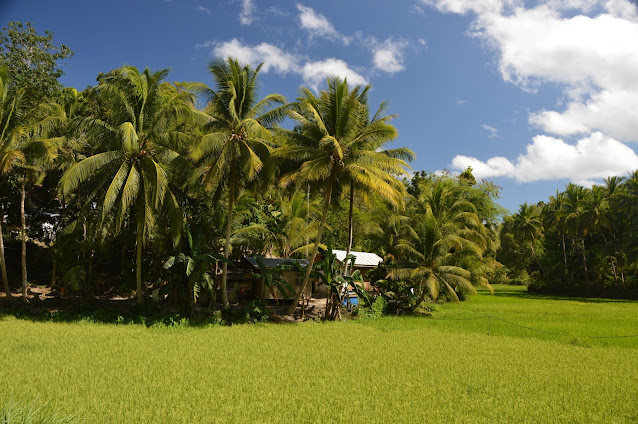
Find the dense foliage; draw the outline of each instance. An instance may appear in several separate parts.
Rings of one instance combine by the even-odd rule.
[[[505,220],[501,234],[501,250],[498,259],[508,266],[512,278],[530,285],[532,290],[578,295],[613,297],[638,297],[638,262],[636,212],[638,201],[638,172],[634,172],[625,178],[615,177],[607,178],[603,186],[594,185],[591,189],[569,183],[565,190],[536,205],[523,204],[518,212]]]
[[[329,77],[325,89],[315,93],[302,86],[298,100],[289,103],[281,94],[259,95],[259,70],[231,59],[214,61],[208,66],[215,85],[167,82],[169,70],[154,71],[127,66],[97,75],[97,83],[81,92],[59,85],[60,61],[72,54],[66,46],[56,47],[49,32],[39,36],[31,24],[11,23],[0,36],[0,260],[3,289],[7,294],[20,287],[26,301],[29,283],[46,284],[62,296],[133,295],[141,305],[156,288],[173,305],[229,305],[226,288],[229,266],[246,255],[310,259],[289,311],[297,306],[327,234],[336,249],[376,252],[386,260],[371,275],[376,294],[384,295],[383,309],[423,311],[433,301],[460,300],[480,287],[511,279],[534,283],[532,287],[598,294],[630,295],[636,291],[637,254],[634,219],[638,192],[638,173],[625,180],[610,178],[606,186],[587,189],[571,185],[546,204],[524,205],[519,213],[503,221],[504,210],[495,203],[499,188],[488,181],[476,181],[470,168],[459,175],[410,173],[409,163],[415,156],[408,148],[388,148],[398,134],[385,103],[374,109],[368,103],[369,86],[349,86],[347,81]],[[335,267],[335,280],[351,281],[350,266]],[[268,288],[279,281],[263,269],[257,274]],[[295,124],[292,129],[279,126],[287,116]]]

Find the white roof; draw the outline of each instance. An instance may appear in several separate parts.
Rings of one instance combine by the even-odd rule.
[[[375,267],[384,260],[381,257],[374,253],[353,251],[350,251],[350,254],[356,257],[355,261],[354,266],[371,267]],[[335,254],[337,259],[342,263],[346,256],[346,250],[333,250],[333,254]]]

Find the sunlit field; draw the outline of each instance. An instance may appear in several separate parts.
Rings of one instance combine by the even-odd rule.
[[[528,295],[520,289],[500,286],[494,296],[483,293],[464,303],[438,306],[433,318],[391,317],[335,323],[273,324],[202,328],[149,328],[138,325],[36,322],[5,316],[0,323],[0,363],[3,373],[0,398],[27,402],[37,398],[66,414],[72,413],[85,422],[547,422],[638,422],[638,337],[598,339],[589,337],[638,334],[638,302],[568,300]],[[515,326],[499,319],[545,331],[568,334],[564,336],[541,333]],[[493,320],[459,320],[493,315]]]

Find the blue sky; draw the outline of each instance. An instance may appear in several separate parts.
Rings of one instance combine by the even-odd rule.
[[[33,21],[38,31],[51,30],[57,43],[67,44],[76,54],[65,62],[63,84],[81,89],[95,82],[97,74],[127,64],[154,69],[171,68],[170,80],[212,82],[206,66],[213,57],[231,55],[255,64],[263,61],[262,93],[279,92],[293,101],[300,85],[321,89],[328,74],[346,75],[351,83],[372,83],[371,104],[375,106],[388,99],[400,135],[394,145],[411,147],[417,154],[414,170],[461,170],[471,164],[477,176],[491,179],[503,188],[500,203],[514,211],[521,202],[543,200],[572,181],[587,185],[602,182],[603,176],[622,175],[638,167],[635,143],[638,139],[638,13],[635,3],[628,0],[413,0],[391,2],[374,0],[325,1],[195,0],[114,0],[107,2],[57,0],[3,0],[0,9],[3,26],[10,20]]]

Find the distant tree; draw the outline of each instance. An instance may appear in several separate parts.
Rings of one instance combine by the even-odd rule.
[[[540,211],[536,206],[525,203],[519,207],[519,211],[512,218],[511,223],[514,235],[523,243],[529,245],[534,259],[537,263],[541,271],[544,275],[544,270],[534,248],[534,242],[542,236],[543,232],[542,222],[540,218]]]
[[[43,35],[38,34],[31,22],[9,22],[7,27],[4,27],[0,33],[0,65],[6,66],[14,84],[19,89],[24,89],[24,95],[26,100],[34,106],[43,99],[56,97],[60,93],[62,86],[58,79],[63,73],[58,62],[74,54],[64,43],[56,47],[53,41],[53,34],[47,30]]]
[[[443,292],[456,301],[460,301],[457,293],[476,293],[472,283],[472,269],[467,265],[480,262],[488,244],[488,231],[480,221],[473,204],[463,199],[460,192],[451,180],[439,178],[433,181],[425,180],[419,182],[418,196],[415,200],[411,213],[412,217],[409,231],[405,231],[406,237],[398,241],[396,249],[401,254],[404,265],[391,270],[390,277],[394,279],[409,279],[416,282],[417,299],[413,306],[415,310],[419,308],[427,295],[434,301]],[[485,278],[481,278],[476,281],[490,289],[489,284]],[[475,257],[476,262],[467,260]]]

